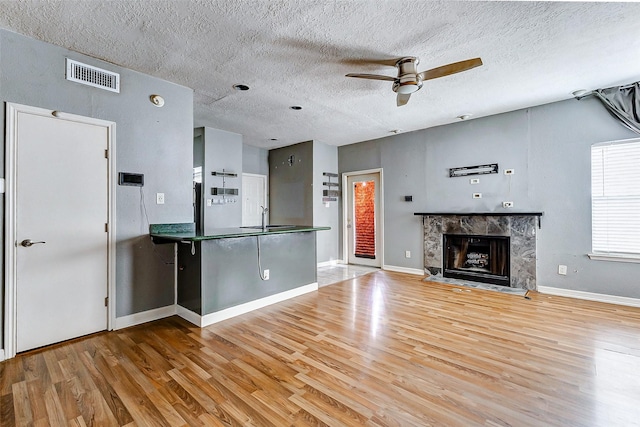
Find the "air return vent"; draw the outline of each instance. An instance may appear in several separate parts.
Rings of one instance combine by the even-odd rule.
[[[119,74],[82,63],[66,58],[66,79],[71,81],[119,93]]]

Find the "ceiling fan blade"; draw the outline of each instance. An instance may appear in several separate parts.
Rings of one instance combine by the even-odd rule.
[[[397,98],[397,107],[402,106],[407,104],[410,98],[410,95],[412,94],[402,94],[398,93]]]
[[[394,81],[397,79],[394,77],[371,74],[362,74],[354,73],[356,74],[351,73],[353,74],[348,74],[345,76],[350,77],[369,79],[380,80],[390,81]]]
[[[395,66],[399,58],[385,59],[363,59],[353,58],[351,59],[345,59],[340,61],[341,63],[352,66],[386,66],[395,67]]]
[[[418,74],[422,79],[423,81],[437,78],[469,70],[476,67],[483,65],[481,58],[476,58],[449,64],[428,70],[422,72]]]

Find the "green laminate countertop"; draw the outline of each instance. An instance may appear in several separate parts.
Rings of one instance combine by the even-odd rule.
[[[260,226],[252,227],[222,228],[211,230],[208,234],[204,235],[196,232],[194,227],[181,227],[180,224],[152,224],[150,227],[150,235],[155,243],[188,241],[189,242],[218,239],[257,236],[289,233],[308,232],[330,230],[330,227],[307,226],[279,225],[270,225],[265,232]]]

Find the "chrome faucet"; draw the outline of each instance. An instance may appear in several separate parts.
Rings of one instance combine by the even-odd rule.
[[[268,208],[263,207],[265,206],[260,206],[262,210],[262,230],[263,232],[266,231],[267,227],[266,220],[266,215],[268,212]]]

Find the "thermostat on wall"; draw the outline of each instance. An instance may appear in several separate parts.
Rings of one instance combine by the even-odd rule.
[[[119,185],[132,186],[137,186],[141,187],[144,186],[144,174],[131,173],[119,172],[119,179],[118,181]]]

